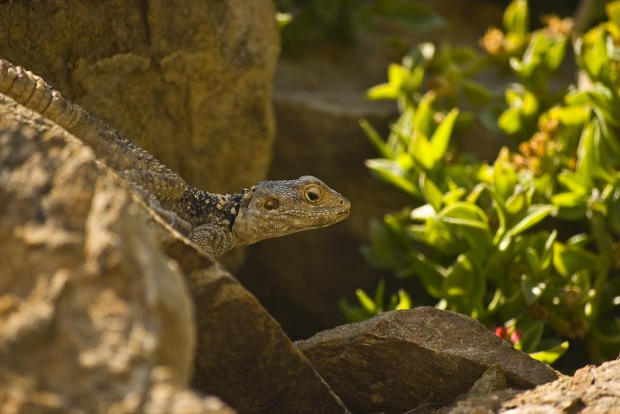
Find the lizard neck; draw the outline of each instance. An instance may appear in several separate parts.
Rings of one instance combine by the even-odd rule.
[[[230,194],[217,194],[209,193],[188,185],[181,198],[170,202],[163,202],[162,207],[170,210],[194,226],[199,226],[207,223],[212,224],[219,223],[221,227],[226,228],[231,231],[238,214],[242,199],[249,189],[244,189],[238,193]]]

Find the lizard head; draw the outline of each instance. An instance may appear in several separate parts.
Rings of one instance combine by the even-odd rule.
[[[242,199],[232,230],[235,240],[235,245],[251,244],[264,239],[282,236],[306,230],[315,229],[331,225],[347,218],[349,214],[351,205],[349,201],[337,192],[333,190],[320,180],[311,176],[303,176],[296,180],[276,181],[264,181],[259,183],[247,192]]]

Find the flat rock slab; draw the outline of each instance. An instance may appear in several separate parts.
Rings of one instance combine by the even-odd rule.
[[[374,412],[393,413],[402,413],[423,405],[441,407],[448,404],[459,395],[468,391],[487,369],[495,363],[499,363],[505,372],[509,387],[530,388],[557,379],[559,375],[546,364],[534,360],[497,337],[480,323],[463,315],[430,307],[423,307],[410,310],[389,312],[361,323],[341,326],[331,330],[322,332],[307,340],[295,342],[335,392],[353,412],[366,413]]]
[[[620,360],[605,362],[598,367],[588,366],[578,370],[572,377],[562,377],[557,380],[520,393],[510,390],[488,394],[479,398],[472,398],[459,402],[455,408],[440,410],[436,414],[502,413],[519,414],[541,413],[548,414],[569,414],[620,413]]]

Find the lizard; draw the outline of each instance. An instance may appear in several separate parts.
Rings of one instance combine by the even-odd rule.
[[[348,217],[351,207],[350,201],[317,178],[307,175],[294,180],[280,180],[264,181],[233,194],[214,194],[187,184],[180,175],[165,166],[151,154],[136,145],[122,134],[64,97],[40,77],[4,59],[0,59],[0,92],[58,125],[92,148],[97,158],[116,173],[141,198],[176,229],[202,249],[217,257],[239,246],[252,244],[265,239],[289,235],[297,232],[325,227],[341,221]]]

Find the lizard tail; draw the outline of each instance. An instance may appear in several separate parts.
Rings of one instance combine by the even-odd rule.
[[[86,131],[91,117],[80,107],[64,97],[50,86],[40,77],[26,70],[3,59],[0,59],[0,92],[12,98],[22,105],[43,115],[74,135],[81,136],[80,132]]]
[[[106,160],[107,165],[123,175],[136,174],[135,170],[150,171],[152,176],[150,180],[141,180],[142,185],[161,199],[175,199],[181,196],[186,189],[186,184],[182,178],[158,162],[151,154],[136,146],[119,132],[109,126],[101,120],[91,115],[82,108],[64,97],[56,90],[49,85],[40,77],[4,59],[0,59],[0,92],[16,101],[20,104],[44,116],[75,136],[94,149],[96,153]]]

